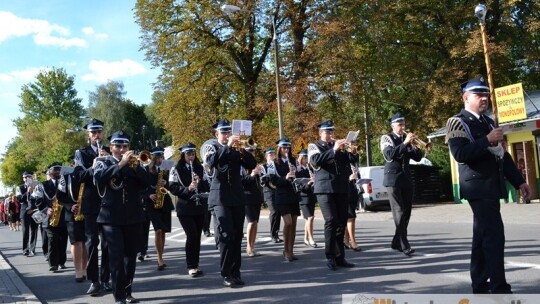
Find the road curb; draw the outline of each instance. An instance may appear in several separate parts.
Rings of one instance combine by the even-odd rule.
[[[5,258],[2,252],[0,252],[0,292],[0,303],[14,303],[18,304],[29,303],[41,303],[20,277],[18,272],[14,269]]]

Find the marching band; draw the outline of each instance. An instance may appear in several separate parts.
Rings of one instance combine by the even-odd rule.
[[[288,138],[278,139],[276,147],[263,150],[267,162],[257,165],[255,158],[256,144],[251,140],[242,140],[239,135],[232,134],[231,122],[223,118],[213,125],[215,138],[208,140],[201,146],[199,156],[195,144],[187,143],[179,147],[180,159],[170,170],[163,169],[164,149],[159,147],[136,154],[130,148],[130,137],[121,130],[109,136],[110,147],[103,146],[103,122],[93,118],[85,127],[88,132],[89,146],[74,152],[72,173],[60,174],[61,164],[53,162],[48,171],[50,179],[37,185],[25,185],[20,192],[28,198],[27,213],[46,230],[49,266],[52,273],[65,266],[67,241],[69,236],[76,282],[91,281],[88,295],[95,296],[104,291],[112,291],[116,303],[134,303],[138,300],[132,295],[137,253],[143,251],[145,234],[144,224],[148,219],[154,229],[158,271],[163,271],[166,266],[163,257],[166,233],[171,231],[171,213],[174,209],[187,238],[185,248],[187,274],[192,277],[203,276],[203,272],[199,267],[202,234],[207,211],[212,214],[216,244],[220,254],[220,273],[225,287],[235,287],[244,285],[241,275],[241,252],[245,221],[247,218],[246,245],[246,257],[261,256],[254,248],[261,207],[265,203],[270,210],[270,233],[273,243],[283,242],[283,259],[289,263],[298,259],[294,252],[297,218],[302,214],[305,220],[304,245],[315,248],[319,247],[313,235],[314,204],[319,203],[324,219],[324,249],[326,260],[325,266],[331,269],[355,267],[345,259],[345,248],[360,251],[355,239],[354,215],[362,191],[359,185],[358,154],[354,141],[334,138],[334,126],[332,120],[319,123],[319,141],[309,144],[308,149],[300,151],[297,160],[291,152],[291,143]],[[22,249],[34,254],[35,240],[28,245],[28,236]],[[280,220],[283,220],[282,240],[279,236]],[[101,272],[99,266],[98,256],[101,256]],[[29,174],[25,172],[23,179],[29,178]]]

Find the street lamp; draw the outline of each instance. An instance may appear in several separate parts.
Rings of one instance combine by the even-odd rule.
[[[275,19],[272,23],[273,29],[274,54],[275,72],[276,91],[278,119],[279,137],[284,138],[283,122],[282,115],[282,103],[280,85],[280,76],[279,53],[279,46],[277,38]],[[241,9],[239,6],[225,4],[221,6],[221,10],[225,13],[228,14],[236,12],[242,12],[253,13],[252,11]]]
[[[478,19],[480,26],[484,52],[485,60],[488,82],[490,89],[490,97],[492,108],[494,122],[494,126],[498,128],[498,119],[497,106],[495,100],[494,90],[494,86],[492,78],[492,73],[490,60],[489,56],[488,43],[487,35],[485,27],[486,21],[485,23],[485,18],[487,11],[486,5],[482,4],[478,4],[475,9],[475,15]]]

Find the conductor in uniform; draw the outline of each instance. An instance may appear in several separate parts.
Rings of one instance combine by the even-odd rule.
[[[423,155],[422,151],[412,144],[416,137],[414,133],[405,133],[405,117],[400,113],[396,113],[389,120],[393,131],[381,137],[381,149],[385,162],[383,182],[383,186],[387,187],[391,209],[395,225],[395,233],[391,243],[391,248],[402,252],[407,256],[411,256],[415,251],[409,244],[407,233],[408,226],[412,210],[413,188],[410,172],[409,162],[411,158],[416,161],[420,161]]]
[[[110,278],[110,274],[107,244],[104,239],[101,227],[97,222],[97,217],[100,210],[101,200],[93,180],[93,162],[96,157],[110,154],[109,147],[103,146],[104,132],[104,123],[98,119],[92,118],[83,128],[87,130],[89,145],[84,148],[75,151],[75,170],[79,172],[80,182],[85,183],[82,199],[81,207],[84,217],[85,235],[86,239],[85,244],[88,257],[87,270],[87,279],[92,282],[86,294],[93,296],[97,296],[101,289],[111,292],[112,288],[109,282]],[[100,255],[99,253],[100,237],[101,239],[101,264],[98,260]]]
[[[142,193],[150,184],[148,172],[143,168],[130,148],[130,137],[122,131],[114,132],[109,138],[112,155],[103,160],[98,160],[95,164],[94,177],[99,193],[102,198],[100,211],[96,221],[102,225],[104,237],[108,244],[109,264],[111,271],[113,293],[116,303],[134,303],[138,301],[132,296],[132,285],[135,271],[137,251],[140,247],[143,234],[142,223],[146,220],[144,214]]]
[[[252,155],[240,147],[240,135],[231,135],[231,126],[228,120],[222,119],[213,125],[217,141],[213,145],[212,151],[203,156],[205,161],[209,166],[211,170],[215,170],[216,174],[211,183],[208,202],[209,208],[213,208],[215,216],[215,232],[221,256],[220,267],[224,286],[229,287],[244,285],[240,272],[241,262],[241,249],[245,212],[245,197],[240,175],[241,169],[251,170],[256,167],[256,160]]]
[[[345,259],[344,242],[344,234],[348,217],[348,197],[349,187],[348,185],[350,165],[358,163],[358,154],[349,152],[343,149],[345,143],[345,139],[334,140],[334,132],[335,128],[333,122],[329,120],[318,124],[320,141],[308,145],[308,157],[309,161],[315,169],[314,193],[320,206],[325,221],[324,226],[326,265],[330,270],[336,270],[337,266],[349,268],[356,266],[352,263],[350,263]]]
[[[446,126],[446,141],[454,158],[458,163],[460,189],[461,197],[467,199],[473,213],[473,233],[470,270],[473,293],[512,293],[510,284],[506,282],[504,266],[504,250],[505,240],[504,227],[500,211],[500,199],[505,198],[507,194],[505,180],[511,183],[515,188],[520,190],[521,194],[525,200],[530,198],[531,191],[510,156],[499,143],[503,140],[503,128],[495,128],[493,120],[485,115],[488,108],[488,103],[490,88],[481,76],[461,85],[463,95],[464,109],[458,114],[449,119]]]

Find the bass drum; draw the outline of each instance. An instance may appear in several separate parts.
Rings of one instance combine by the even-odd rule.
[[[202,144],[200,150],[200,154],[203,164],[206,173],[210,179],[214,178],[216,174],[216,172],[215,168],[210,168],[209,164],[207,162],[207,158],[211,155],[215,153],[216,153],[216,148],[219,144],[217,140],[218,139],[213,138],[206,141]]]

